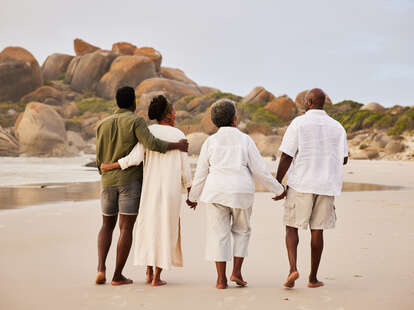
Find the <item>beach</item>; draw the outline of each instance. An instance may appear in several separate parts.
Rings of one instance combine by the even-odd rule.
[[[301,231],[298,253],[298,265],[300,277],[294,290],[286,290],[282,286],[289,269],[284,240],[284,228],[282,222],[283,202],[273,202],[271,193],[257,193],[252,218],[252,236],[249,249],[249,255],[244,265],[244,277],[250,284],[245,288],[238,288],[231,284],[229,289],[220,291],[215,289],[216,272],[214,264],[204,260],[205,219],[204,206],[200,204],[195,212],[183,205],[182,220],[182,237],[185,268],[163,272],[167,286],[154,288],[144,283],[145,268],[132,266],[132,253],[125,269],[125,275],[133,279],[135,284],[122,287],[114,287],[109,284],[98,286],[94,284],[97,260],[96,239],[101,220],[99,200],[64,201],[0,211],[0,309],[250,309],[343,309],[414,309],[414,270],[411,265],[414,260],[413,202],[414,194],[414,162],[368,161],[351,160],[345,169],[344,182],[366,183],[404,187],[400,190],[344,192],[335,202],[338,220],[336,229],[325,232],[325,247],[319,272],[319,279],[325,282],[325,287],[310,290],[306,285],[310,262],[309,231]],[[87,182],[96,181],[97,177],[83,168],[70,176],[66,172],[84,162],[75,160],[70,168],[60,168],[61,176],[41,179],[33,177],[28,181],[13,179],[11,174],[2,180],[1,186],[45,182]],[[118,233],[116,230],[108,259],[107,276],[110,280],[114,268],[115,250]],[[227,275],[232,272],[228,265]]]

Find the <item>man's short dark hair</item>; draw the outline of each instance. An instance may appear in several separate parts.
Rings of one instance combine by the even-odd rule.
[[[127,86],[125,87],[119,88],[116,93],[116,101],[119,108],[127,109],[133,106],[135,103],[136,98],[134,89],[131,87]]]

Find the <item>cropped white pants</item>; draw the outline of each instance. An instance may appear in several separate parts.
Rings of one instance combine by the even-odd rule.
[[[233,257],[246,257],[248,253],[248,246],[251,232],[250,219],[252,211],[251,207],[247,209],[232,208],[217,204],[207,204],[206,207],[207,229],[206,246],[206,259],[209,261],[214,261],[218,262],[231,261]],[[233,236],[233,250],[232,252],[231,240]]]

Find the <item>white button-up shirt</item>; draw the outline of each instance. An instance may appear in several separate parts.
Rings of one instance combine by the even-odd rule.
[[[234,127],[221,127],[216,134],[209,137],[204,143],[201,150],[196,171],[194,178],[192,188],[189,197],[190,201],[200,201],[206,203],[216,203],[233,208],[247,209],[253,205],[255,189],[254,176],[270,191],[279,196],[284,190],[283,186],[273,177],[269,171],[255,144],[251,138]]]
[[[341,124],[329,116],[325,111],[312,109],[308,111],[303,115],[298,117],[293,120],[287,129],[280,147],[280,151],[294,158],[292,164],[288,172],[288,186],[299,192],[333,196],[339,196],[342,188],[343,168],[344,157],[348,157],[348,152],[346,131]]]

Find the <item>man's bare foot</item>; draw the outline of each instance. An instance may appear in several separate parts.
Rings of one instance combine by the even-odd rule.
[[[285,287],[289,288],[293,288],[295,285],[295,281],[299,278],[299,274],[298,271],[295,271],[290,273],[285,283],[284,284]]]
[[[114,286],[126,285],[134,283],[133,282],[133,280],[127,278],[122,275],[119,278],[115,279],[112,280],[111,284]]]
[[[104,271],[100,271],[100,273],[99,271],[96,277],[95,284],[100,285],[105,284],[106,282],[106,276]]]
[[[309,288],[316,288],[324,286],[324,282],[318,281],[318,280],[315,282],[309,282],[308,285]]]
[[[154,279],[151,284],[153,287],[166,285],[167,283],[167,282],[160,279],[156,280],[157,279]]]
[[[153,281],[153,274],[151,274],[147,273],[146,276],[146,282],[147,284],[151,284]]]
[[[218,289],[227,289],[228,285],[227,283],[227,279],[222,279],[224,280],[217,280],[216,287]]]
[[[244,281],[242,276],[240,275],[241,276],[232,275],[230,279],[231,281],[236,283],[237,285],[245,287],[248,283],[245,281]]]

